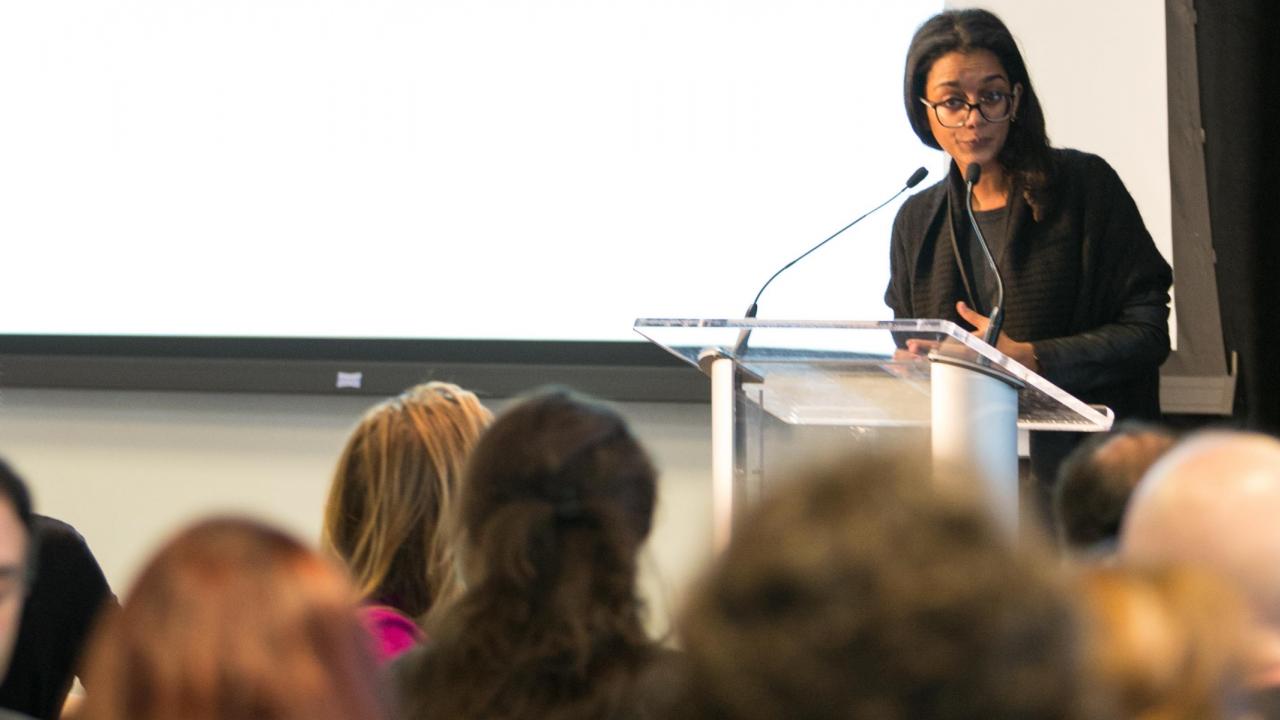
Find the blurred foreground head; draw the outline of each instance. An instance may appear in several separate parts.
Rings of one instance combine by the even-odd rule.
[[[802,477],[768,498],[742,521],[730,545],[695,596],[681,625],[691,667],[688,710],[693,717],[753,720],[841,718],[995,720],[1003,718],[1086,718],[1086,691],[1078,675],[1077,619],[1041,546],[1027,538],[1017,543],[975,497],[944,492],[932,483],[926,466],[883,457],[861,457]]]
[[[219,519],[200,523],[169,541],[147,565],[118,612],[110,615],[93,643],[85,685],[93,690],[87,696],[83,717],[90,720],[342,720],[387,717],[376,681],[367,635],[355,616],[355,597],[340,571],[287,535],[249,520]]]
[[[1223,720],[1242,717],[1248,701],[1244,683],[1245,609],[1239,596],[1215,576],[1188,568],[1147,568],[1093,567],[1084,570],[1078,580],[1087,624],[1089,664],[1100,684],[1115,698],[1121,717],[1139,720]]]
[[[1254,681],[1261,685],[1280,686],[1280,441],[1262,434],[1211,432],[1189,438],[1154,465],[1137,488],[1125,519],[1121,537],[1121,554],[1127,563],[1142,565],[1181,563],[1216,572],[1243,594],[1257,625],[1250,631],[1254,642]]]

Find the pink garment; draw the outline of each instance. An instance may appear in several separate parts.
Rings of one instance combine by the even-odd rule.
[[[409,617],[392,607],[384,605],[364,605],[359,611],[361,620],[375,642],[376,657],[380,665],[384,665],[405,652],[425,642],[426,636],[422,631]]]

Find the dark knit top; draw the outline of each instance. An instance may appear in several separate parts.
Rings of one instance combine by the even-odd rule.
[[[1084,401],[1109,405],[1119,417],[1158,417],[1158,368],[1169,352],[1168,309],[1171,270],[1154,245],[1133,200],[1115,171],[1102,158],[1074,150],[1054,149],[1049,201],[1038,221],[1017,187],[1010,198],[1007,242],[995,258],[1005,282],[1005,332],[1011,339],[1033,343],[1043,376]],[[967,327],[955,311],[955,302],[965,299],[973,308],[986,306],[969,298],[956,258],[964,250],[953,246],[953,235],[968,236],[963,180],[953,162],[949,177],[905,201],[894,222],[891,251],[891,279],[884,299],[897,318],[942,318]]]
[[[53,518],[35,514],[33,528],[37,545],[36,577],[26,599],[8,672],[0,689],[0,707],[18,711],[43,720],[58,718],[72,683],[83,648],[102,608],[116,603],[103,572],[84,539],[72,526]]]

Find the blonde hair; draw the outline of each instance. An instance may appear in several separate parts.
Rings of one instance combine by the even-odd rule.
[[[346,563],[356,586],[365,600],[390,605],[424,623],[431,607],[457,593],[454,567],[453,517],[458,483],[468,454],[493,417],[474,394],[450,383],[431,382],[416,386],[369,409],[354,429],[338,462],[326,504],[322,544]]]
[[[1112,693],[1121,716],[1138,720],[1210,720],[1234,717],[1245,695],[1246,609],[1240,597],[1215,577],[1187,567],[1141,568],[1096,568],[1085,569],[1079,580],[1088,629],[1086,646],[1090,665],[1106,691]]]

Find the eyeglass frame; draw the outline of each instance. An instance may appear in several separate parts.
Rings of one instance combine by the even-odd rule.
[[[918,98],[923,104],[931,109],[940,126],[949,129],[954,129],[962,127],[967,124],[974,110],[978,111],[980,116],[987,122],[992,123],[1010,122],[1016,113],[1016,104],[1020,96],[1021,84],[1017,84],[1010,93],[1006,93],[1009,103],[1008,114],[1001,118],[995,119],[990,118],[986,115],[981,106],[981,100],[977,103],[971,103],[965,98],[952,97],[942,101],[932,102],[923,96]],[[949,125],[944,122],[938,113],[938,106],[955,98],[967,106],[964,118],[956,125]],[[994,91],[1003,93],[1005,91]]]

